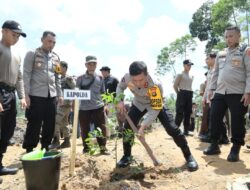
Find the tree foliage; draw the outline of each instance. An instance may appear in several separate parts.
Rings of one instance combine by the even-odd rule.
[[[174,73],[174,77],[176,74],[174,65],[175,63],[177,58],[187,58],[188,53],[194,51],[197,45],[196,41],[195,41],[191,35],[187,34],[187,35],[177,39],[168,46],[161,49],[161,51],[160,55],[157,56],[157,68],[156,70],[157,74],[162,75],[172,70]]]
[[[208,0],[193,14],[192,21],[189,26],[190,32],[193,37],[197,37],[201,41],[207,40],[207,43],[205,52],[210,52],[214,48],[225,48],[222,45],[224,31],[227,26],[231,25],[235,25],[240,27],[242,31],[245,31],[245,39],[247,39],[249,45],[249,23],[250,19],[248,14],[249,14],[250,0],[220,0],[216,3],[210,0]]]

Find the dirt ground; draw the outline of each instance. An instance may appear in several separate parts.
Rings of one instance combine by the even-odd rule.
[[[138,143],[133,147],[133,155],[136,161],[131,167],[122,169],[115,169],[115,151],[113,151],[116,142],[113,140],[108,141],[108,148],[111,152],[111,156],[101,155],[95,155],[93,156],[82,154],[82,145],[80,139],[77,139],[75,176],[69,176],[69,162],[70,148],[64,149],[61,165],[59,189],[64,190],[123,190],[169,190],[167,189],[180,190],[186,189],[195,190],[208,190],[239,189],[241,190],[246,189],[250,182],[250,150],[244,146],[241,150],[240,157],[241,161],[235,163],[231,163],[226,160],[228,154],[231,146],[230,144],[221,146],[222,153],[217,156],[205,156],[201,151],[209,145],[199,141],[196,133],[192,136],[187,137],[188,142],[193,154],[199,165],[199,170],[194,172],[189,172],[185,166],[185,162],[182,154],[180,150],[174,143],[171,137],[167,135],[163,128],[157,123],[152,132],[146,135],[146,139],[148,143],[153,150],[158,159],[162,162],[161,166],[154,167],[143,146]],[[19,141],[14,146],[10,146],[4,158],[4,164],[7,166],[16,166],[20,167],[20,171],[16,175],[10,176],[2,176],[3,182],[0,186],[0,190],[25,190],[25,179],[21,163],[19,159],[24,152]],[[122,145],[121,140],[118,140],[117,156],[119,160],[122,155]],[[244,187],[239,185],[233,185],[235,181],[240,179],[245,181]]]

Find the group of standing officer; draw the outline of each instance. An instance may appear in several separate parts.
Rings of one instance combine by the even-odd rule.
[[[206,59],[209,69],[207,74],[206,89],[203,96],[204,116],[203,124],[207,124],[207,127],[202,126],[199,136],[202,140],[211,142],[210,143],[209,147],[202,152],[206,155],[213,155],[218,154],[221,152],[218,144],[228,144],[229,142],[227,135],[227,131],[223,119],[229,109],[231,116],[231,138],[232,146],[229,154],[227,158],[228,161],[233,162],[239,161],[240,148],[245,144],[244,140],[246,131],[245,126],[245,115],[247,112],[250,101],[250,48],[246,46],[240,46],[241,33],[239,28],[235,26],[232,26],[225,29],[225,40],[228,47],[216,55],[215,53],[210,53]],[[184,134],[188,135],[192,101],[192,84],[193,78],[189,74],[190,67],[192,64],[188,59],[183,62],[184,66],[184,70],[182,74],[178,74],[174,82],[174,88],[177,94],[175,124],[180,126],[184,116]]]
[[[231,141],[233,144],[229,154],[227,160],[231,162],[235,162],[239,160],[239,155],[240,149],[245,143],[244,139],[246,131],[245,126],[245,119],[244,117],[247,112],[248,106],[250,102],[250,47],[240,47],[240,41],[241,33],[239,27],[228,27],[225,31],[225,40],[228,47],[223,51],[219,52],[216,59],[215,68],[211,80],[211,84],[209,87],[209,97],[214,97],[211,101],[211,114],[210,118],[211,138],[211,143],[208,148],[204,150],[204,154],[209,155],[219,154],[221,152],[218,143],[220,137],[222,132],[221,127],[226,110],[229,109],[231,116],[231,135],[232,133]]]

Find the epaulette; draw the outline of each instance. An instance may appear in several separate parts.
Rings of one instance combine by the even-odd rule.
[[[244,52],[246,50],[247,46],[247,44],[242,44],[239,50],[240,52]]]
[[[60,62],[60,58],[58,54],[56,54],[53,50],[51,53],[57,56]]]

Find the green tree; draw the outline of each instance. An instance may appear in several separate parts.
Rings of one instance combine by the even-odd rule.
[[[184,36],[175,40],[174,42],[170,43],[169,47],[165,47],[161,49],[161,54],[157,56],[157,64],[156,73],[160,75],[164,75],[166,72],[173,71],[174,77],[176,74],[176,73],[174,65],[176,61],[177,58],[182,58],[186,59],[188,54],[188,52],[190,52],[194,51],[197,45],[196,41],[193,38],[190,34],[188,34]]]
[[[205,51],[206,53],[211,52],[211,51],[218,42],[220,42],[220,36],[214,32],[212,24],[212,8],[214,4],[212,0],[208,0],[207,2],[203,3],[201,7],[194,13],[192,17],[192,21],[189,25],[189,29],[192,36],[192,37],[196,37],[201,41],[206,41],[207,39],[206,49]]]
[[[172,93],[165,99],[165,104],[169,110],[173,113],[175,113],[176,109],[175,106],[176,98],[176,94]]]
[[[220,0],[216,3],[210,0],[208,0],[193,14],[192,21],[189,26],[190,34],[191,32],[192,37],[197,37],[201,41],[207,41],[205,53],[211,52],[212,49],[221,49],[225,47],[225,43],[223,40],[224,31],[227,26],[231,25],[235,25],[239,26],[244,33],[243,36],[246,36],[243,39],[247,40],[248,45],[249,43],[249,20],[250,22],[249,14],[250,0]]]

